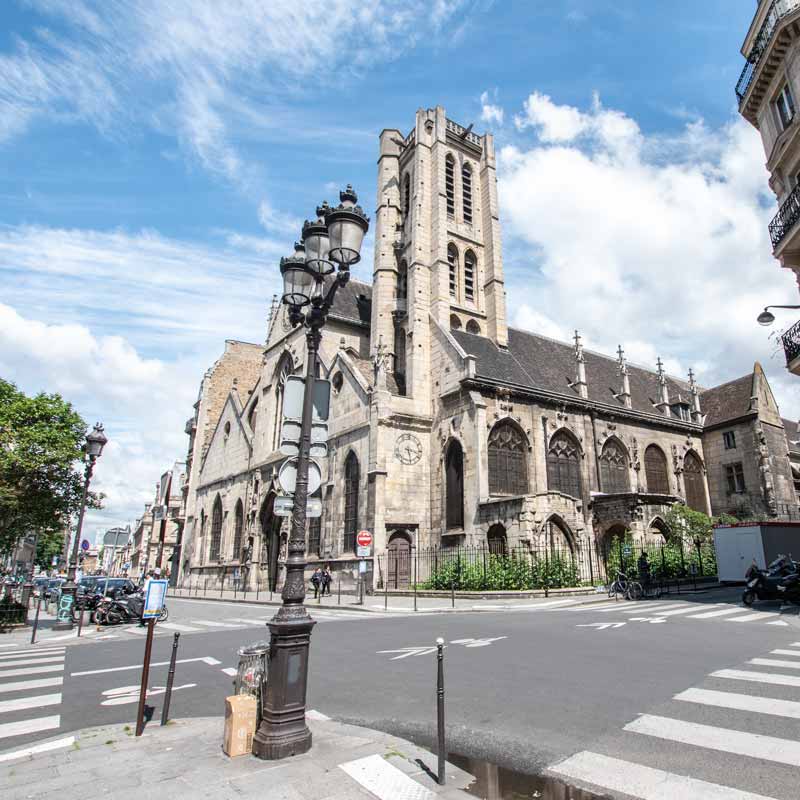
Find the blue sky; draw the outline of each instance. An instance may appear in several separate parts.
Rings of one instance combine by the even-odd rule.
[[[612,353],[622,341],[632,359],[651,365],[659,354],[678,375],[693,365],[705,386],[739,376],[762,360],[786,415],[798,416],[800,406],[770,334],[752,321],[762,305],[797,300],[790,277],[771,260],[766,228],[775,204],[768,192],[759,137],[736,115],[733,89],[743,63],[739,49],[755,6],[751,0],[654,3],[612,0],[374,2],[361,7],[339,0],[318,4],[257,0],[144,2],[113,0],[6,0],[0,9],[0,372],[27,390],[60,390],[92,421],[102,418],[112,439],[96,480],[109,496],[106,510],[88,517],[89,532],[133,520],[171,460],[185,456],[184,427],[203,371],[221,351],[225,337],[261,342],[280,255],[289,251],[303,218],[347,181],[355,185],[367,210],[374,206],[377,135],[383,127],[411,128],[415,108],[444,104],[451,119],[495,132],[511,322],[564,338],[580,327],[589,345]],[[370,277],[368,252],[358,274]]]

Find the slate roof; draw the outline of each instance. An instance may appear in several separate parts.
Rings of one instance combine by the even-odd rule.
[[[700,396],[701,409],[706,415],[705,424],[706,428],[739,418],[751,413],[750,404],[752,394],[753,374],[750,373],[742,377],[702,392]]]
[[[800,455],[800,423],[783,418],[782,419],[789,445],[789,451]]]
[[[371,306],[372,286],[357,280],[351,279],[346,285],[338,288],[330,314],[336,317],[359,323],[370,324],[371,314]]]
[[[572,345],[529,332],[508,328],[509,343],[507,350],[500,350],[490,339],[460,331],[450,331],[466,353],[475,356],[477,376],[488,380],[534,388],[574,398],[579,395],[567,384],[575,379],[575,359]],[[612,396],[621,389],[621,380],[617,372],[617,359],[584,349],[588,395],[589,400],[623,408],[623,404]],[[628,363],[632,409],[648,413],[659,413],[653,404],[658,401],[659,387],[657,373]],[[680,398],[687,403],[692,400],[687,382],[667,376],[670,401],[674,403]]]

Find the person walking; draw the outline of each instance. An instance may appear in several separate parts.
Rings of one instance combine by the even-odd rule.
[[[311,577],[311,582],[314,588],[314,599],[318,598],[319,591],[321,590],[323,577],[323,572],[318,565]]]
[[[327,593],[327,596],[331,597],[331,590],[332,576],[329,565],[323,568],[322,575],[322,594],[323,598]]]

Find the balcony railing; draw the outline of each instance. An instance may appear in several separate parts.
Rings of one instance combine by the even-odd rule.
[[[773,249],[776,249],[792,228],[800,218],[800,183],[798,183],[781,206],[778,212],[769,224],[769,231]]]
[[[782,18],[796,9],[800,6],[800,0],[773,0],[762,25],[755,39],[736,87],[736,94],[740,107],[749,88],[762,57],[767,50],[776,27]]]
[[[800,357],[800,321],[799,321],[781,335],[781,337],[786,357],[787,365],[791,364],[794,360]]]

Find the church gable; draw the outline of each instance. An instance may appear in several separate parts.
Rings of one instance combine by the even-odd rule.
[[[247,468],[252,447],[251,435],[243,416],[243,408],[238,393],[234,389],[229,394],[202,461],[198,485],[201,486],[215,480],[235,474]]]

